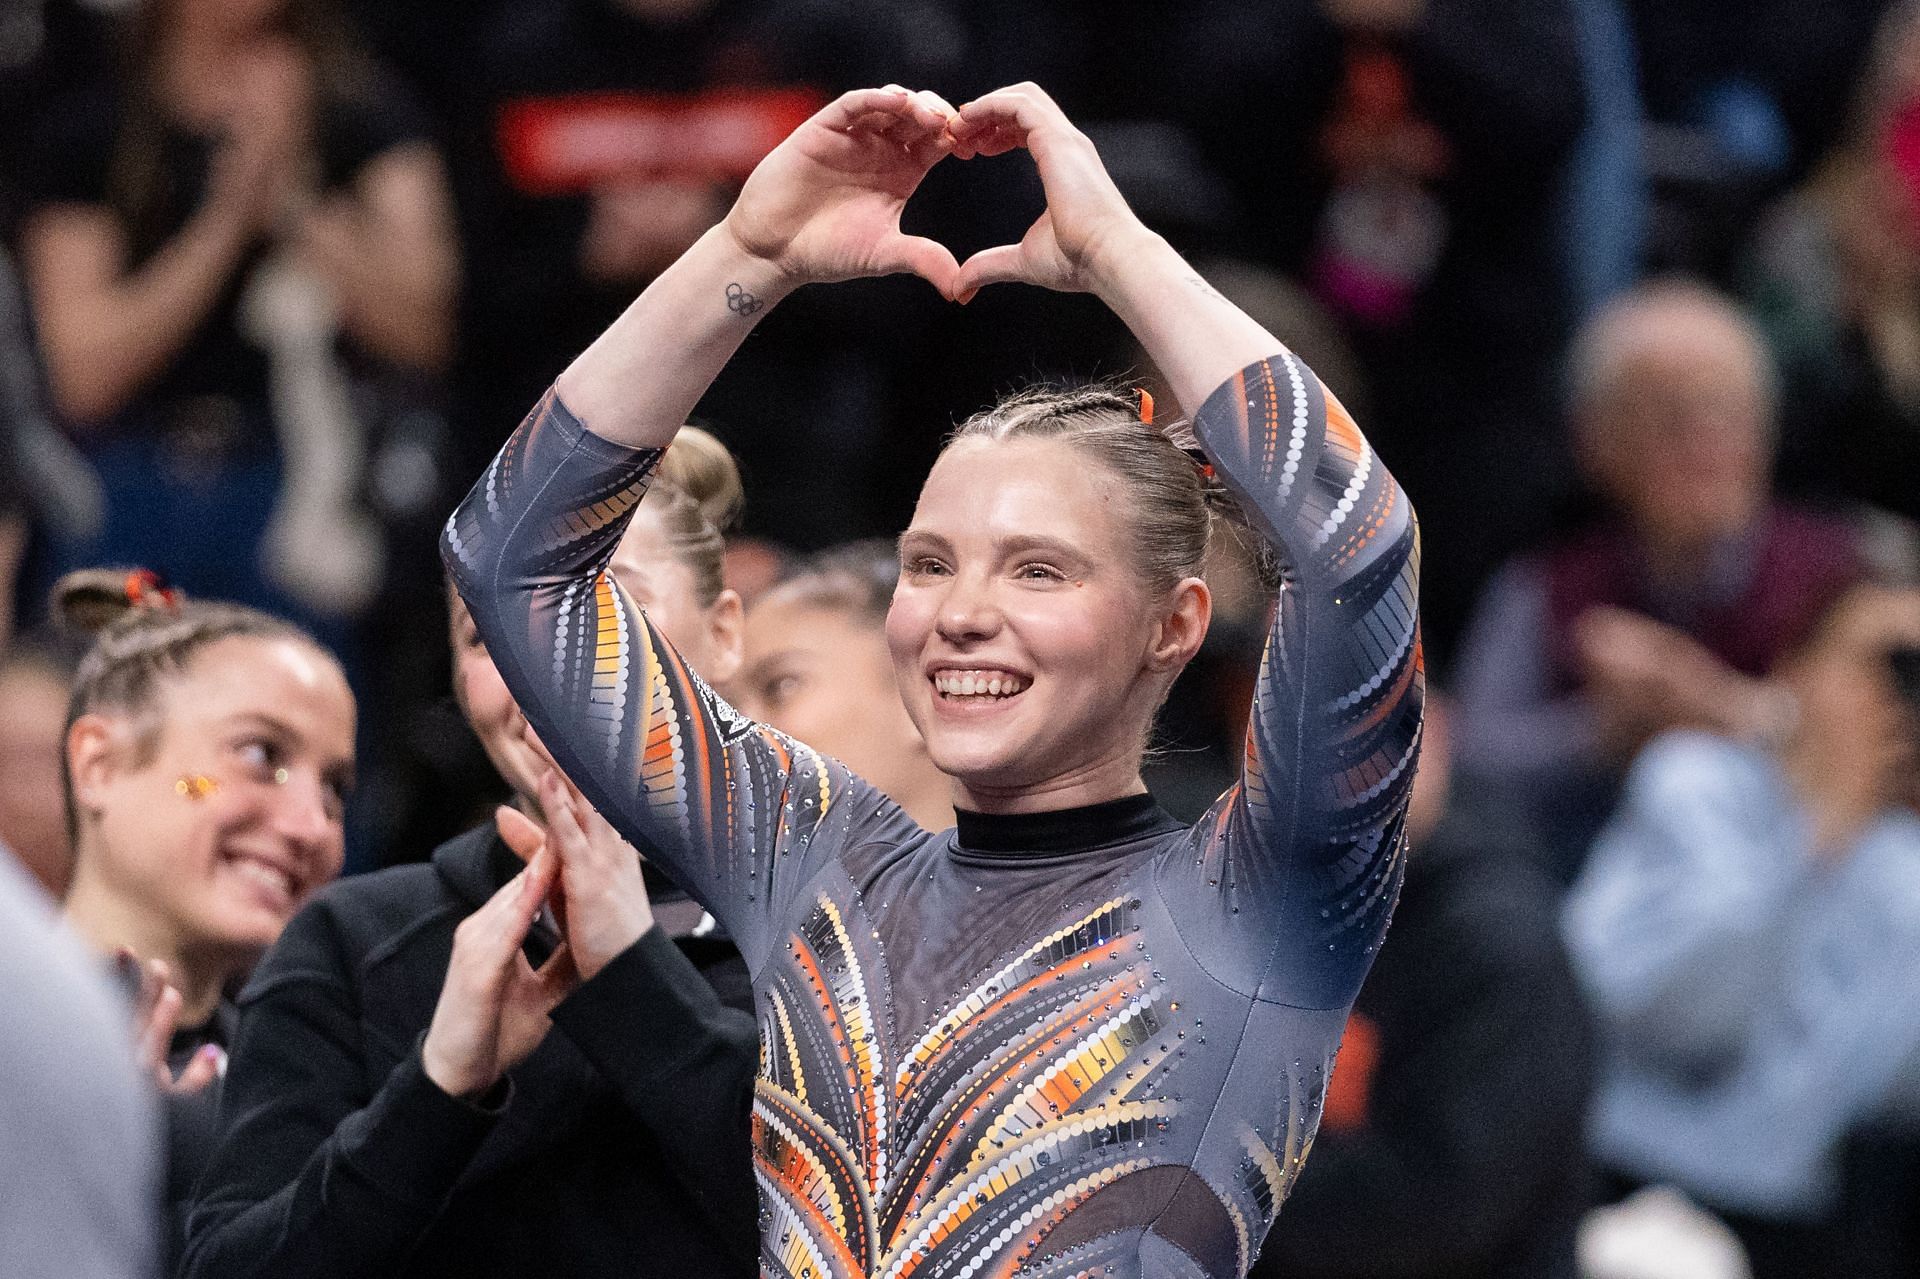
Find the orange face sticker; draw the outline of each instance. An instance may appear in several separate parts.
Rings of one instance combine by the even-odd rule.
[[[213,795],[220,788],[217,779],[201,774],[182,775],[176,782],[174,788],[176,793],[189,800],[198,801]]]

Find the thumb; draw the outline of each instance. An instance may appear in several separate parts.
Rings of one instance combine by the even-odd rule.
[[[580,984],[580,976],[569,946],[563,940],[533,975],[536,983],[545,1001],[551,1005],[556,1004]]]
[[[531,862],[544,846],[546,836],[542,827],[521,811],[502,804],[496,809],[495,824],[501,838],[522,862]]]
[[[888,242],[883,251],[882,261],[878,264],[881,273],[909,272],[927,280],[950,301],[956,294],[955,284],[960,268],[952,253],[944,245],[925,237],[900,235]]]
[[[1028,279],[1023,251],[1020,245],[1003,245],[982,250],[972,255],[958,269],[954,299],[963,303],[970,301],[980,288],[993,283],[1023,282]]]

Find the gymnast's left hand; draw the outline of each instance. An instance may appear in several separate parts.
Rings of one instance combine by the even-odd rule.
[[[1023,83],[994,91],[959,108],[949,129],[954,155],[963,160],[1024,148],[1033,156],[1046,196],[1046,209],[1018,244],[989,248],[972,255],[960,268],[956,298],[964,303],[986,284],[1019,281],[1057,290],[1100,293],[1113,272],[1123,268],[1141,237],[1151,235],[1132,211],[1106,169],[1092,141],[1069,120],[1059,106],[1035,84]]]
[[[723,225],[743,253],[772,265],[791,283],[827,282],[902,272],[918,273],[951,299],[959,267],[951,252],[933,240],[903,234],[899,224],[902,209],[927,172],[953,148],[948,128],[954,110],[936,95],[889,86],[846,93],[813,116],[762,160],[747,181]]]

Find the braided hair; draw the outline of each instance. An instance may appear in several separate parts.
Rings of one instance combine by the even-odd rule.
[[[1115,381],[1068,387],[1040,385],[1021,390],[967,419],[950,436],[947,447],[969,440],[1053,439],[1068,443],[1101,464],[1126,486],[1136,567],[1151,589],[1168,589],[1185,578],[1203,576],[1217,523],[1224,525],[1249,545],[1266,586],[1277,585],[1278,573],[1263,539],[1252,537],[1241,506],[1217,476],[1185,422],[1154,423],[1150,398]]]

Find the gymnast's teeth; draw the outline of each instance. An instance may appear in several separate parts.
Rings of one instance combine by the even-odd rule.
[[[934,673],[933,680],[938,692],[946,697],[982,697],[1003,698],[1015,695],[1025,690],[1031,681],[1004,671],[966,670],[946,670]]]

